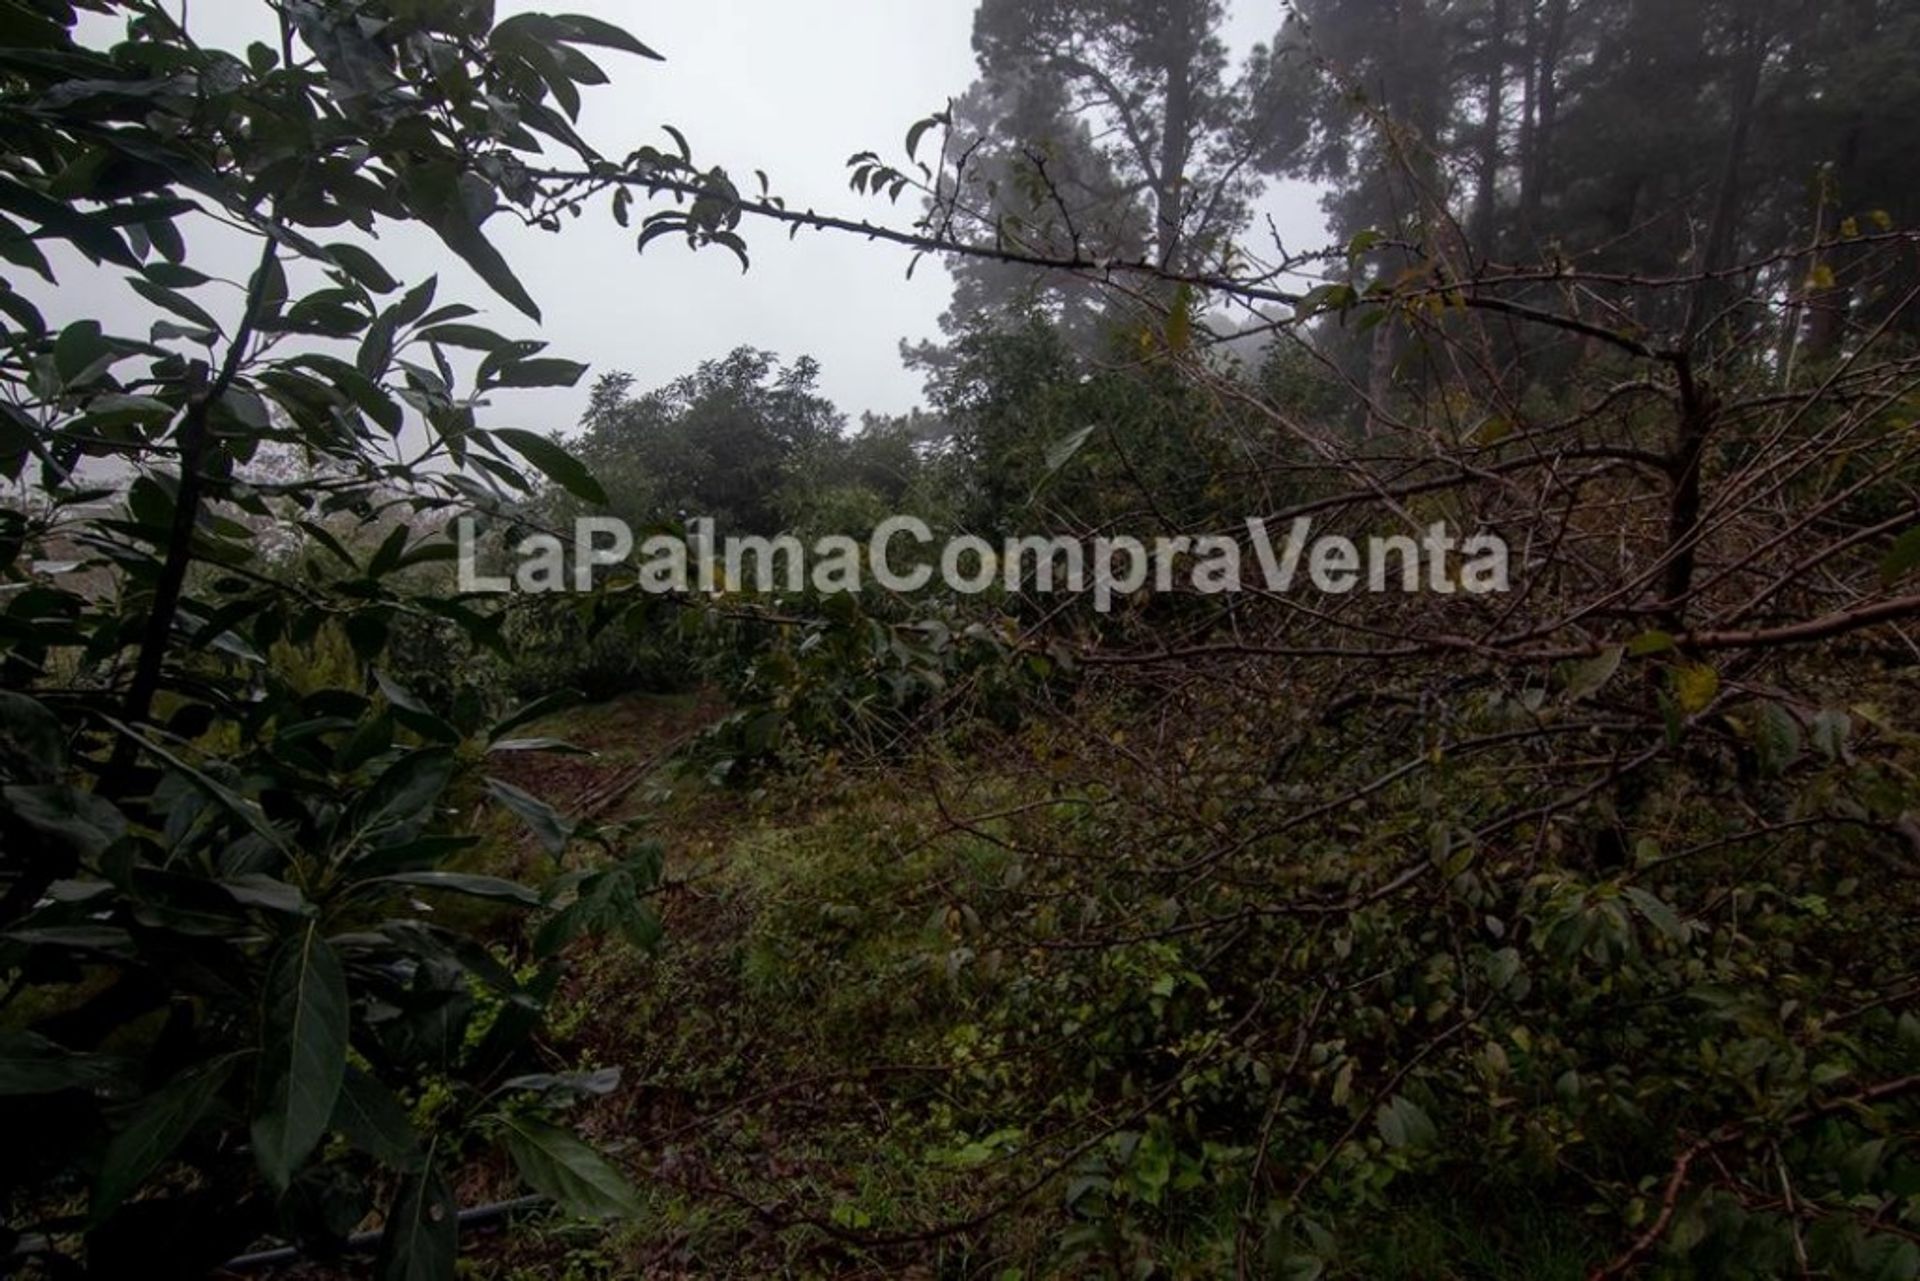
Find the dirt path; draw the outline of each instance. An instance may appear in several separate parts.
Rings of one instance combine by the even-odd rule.
[[[696,736],[726,714],[726,704],[709,690],[682,695],[628,695],[610,702],[573,708],[520,729],[518,737],[560,739],[592,754],[529,752],[501,754],[488,761],[489,774],[535,795],[571,817],[600,818],[621,816],[633,803],[634,789]]]

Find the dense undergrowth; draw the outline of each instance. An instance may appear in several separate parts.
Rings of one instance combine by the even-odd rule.
[[[1920,26],[1901,5],[1398,4],[1387,36],[1366,5],[1307,0],[1231,78],[1218,0],[985,0],[976,18],[981,91],[848,163],[854,194],[907,202],[887,229],[746,193],[675,130],[614,160],[574,128],[603,52],[658,56],[609,22],[451,0],[259,5],[259,42],[153,0],[0,0],[0,939],[0,1272],[47,1278],[201,1277],[242,1251],[287,1246],[311,1273],[361,1273],[359,1233],[381,1281],[650,1276],[1920,1278],[1920,369],[1917,198],[1893,141],[1920,106]],[[532,322],[540,309],[489,236],[497,216],[557,232],[593,202],[637,235],[747,256],[752,222],[874,237],[954,264],[944,342],[914,348],[928,409],[849,427],[811,362],[740,347],[651,392],[604,373],[576,446],[496,419],[517,390],[577,386],[587,369],[382,264],[376,232],[411,228]],[[915,591],[748,579],[673,587],[528,551],[580,515],[624,516],[638,532],[839,535],[858,569],[890,514],[984,546],[980,580]],[[1306,252],[1252,234],[1259,175],[1323,180],[1336,243]],[[1184,545],[1130,591],[1053,583],[1055,562],[1117,533]],[[1285,576],[1306,545],[1396,545],[1403,575]],[[48,320],[76,271],[141,300],[117,322]],[[531,1190],[546,1208],[479,1247],[459,1212]],[[543,559],[557,594],[498,597],[461,570],[492,569]],[[1470,587],[1463,542],[1492,545],[1500,572]],[[1039,534],[1025,558],[984,541]]]
[[[1869,816],[1909,789],[1917,744],[1883,725],[1915,701],[1910,677],[1891,676],[1845,740],[1806,748],[1772,781],[1690,769],[1661,776],[1617,839],[1598,811],[1458,846],[1435,835],[1529,784],[1523,756],[1436,752],[1430,768],[1337,811],[1327,834],[1267,835],[1210,861],[1199,836],[1341,788],[1311,761],[1293,760],[1234,816],[1184,813],[1198,779],[1272,772],[1236,726],[1262,709],[1142,723],[1122,690],[1061,715],[1070,729],[970,733],[880,771],[787,777],[752,797],[714,792],[692,772],[655,789],[650,824],[675,846],[662,950],[598,949],[560,998],[556,1035],[627,1076],[588,1121],[647,1190],[645,1213],[605,1237],[535,1231],[480,1267],[480,1275],[606,1277],[689,1268],[725,1274],[1127,1275],[1579,1277],[1662,1214],[1676,1154],[1711,1136],[1710,1161],[1752,1174],[1759,1196],[1682,1190],[1654,1270],[1684,1276],[1778,1276],[1803,1254],[1825,1276],[1906,1276],[1912,1244],[1901,1225],[1920,1173],[1895,1112],[1845,1100],[1920,1067],[1920,1026],[1902,1007],[1917,943],[1912,881]],[[1798,838],[1792,791],[1863,815],[1858,830]],[[1797,1233],[1775,1197],[1874,1208],[1886,1230],[1821,1216]],[[1181,764],[1165,776],[1123,764],[1143,736]],[[1261,909],[1279,882],[1300,892],[1291,911]],[[1399,854],[1411,829],[1432,856],[1408,867]],[[1777,831],[1754,831],[1752,807],[1765,807]]]

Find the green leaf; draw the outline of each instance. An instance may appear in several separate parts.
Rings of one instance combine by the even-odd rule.
[[[636,252],[644,253],[648,245],[657,239],[671,234],[688,233],[690,240],[689,224],[685,215],[674,211],[662,211],[651,215],[647,218],[640,233],[636,236]]]
[[[124,929],[103,925],[71,925],[22,928],[0,933],[0,938],[34,947],[58,948],[110,957],[119,960],[131,960],[136,954],[131,935]]]
[[[167,262],[151,262],[143,268],[146,278],[158,285],[173,289],[193,288],[212,283],[211,278],[194,269]]]
[[[1163,1127],[1156,1126],[1140,1138],[1135,1148],[1127,1172],[1130,1181],[1141,1200],[1150,1205],[1159,1205],[1173,1173],[1175,1154],[1172,1140]],[[1020,1132],[1003,1130],[981,1140],[980,1145],[997,1152],[1009,1136],[1017,1136]]]
[[[400,284],[373,255],[360,247],[344,243],[327,245],[327,251],[348,276],[375,294],[387,294],[399,288]]]
[[[451,562],[459,559],[459,545],[452,542],[424,542],[413,546],[398,562],[395,568],[403,570],[424,564]]]
[[[115,1080],[123,1068],[122,1062],[109,1056],[77,1053],[34,1033],[25,1031],[0,1031],[0,1097],[48,1094],[70,1089],[99,1087]]]
[[[67,735],[56,716],[44,704],[23,694],[0,690],[0,738],[11,743],[24,759],[34,762],[49,776],[57,774],[65,765]]]
[[[1845,759],[1848,741],[1852,732],[1852,720],[1846,711],[1833,708],[1825,708],[1814,717],[1810,728],[1814,748],[1830,761],[1837,761]]]
[[[1354,305],[1359,298],[1353,286],[1342,283],[1327,283],[1312,288],[1295,304],[1297,317],[1304,318],[1326,311],[1343,310]]]
[[[451,1191],[434,1160],[438,1143],[431,1146],[420,1170],[400,1183],[388,1208],[385,1228],[374,1275],[381,1281],[446,1281],[454,1276],[458,1249],[458,1210]]]
[[[1920,566],[1920,526],[1915,526],[1899,536],[1880,563],[1879,570],[1883,585],[1890,587],[1914,569]]]
[[[1634,906],[1640,915],[1671,941],[1683,945],[1689,940],[1689,931],[1675,910],[1659,897],[1644,889],[1636,886],[1629,886],[1623,891],[1624,895]]]
[[[489,386],[513,388],[574,387],[590,368],[586,364],[557,358],[524,360],[501,368],[487,380]]]
[[[23,333],[36,336],[46,331],[46,322],[43,314],[31,302],[0,282],[0,311],[15,323]]]
[[[33,271],[49,284],[57,283],[51,265],[30,234],[8,219],[0,218],[0,258]]]
[[[382,315],[369,325],[355,356],[353,370],[365,388],[372,389],[376,397],[383,396],[374,380],[383,378],[393,360],[395,331],[391,321]],[[336,379],[359,404],[367,393],[359,388],[346,388],[344,380]]]
[[[1503,992],[1510,987],[1523,971],[1523,960],[1517,948],[1507,947],[1492,953],[1486,960],[1487,977],[1495,990]]]
[[[550,853],[557,855],[564,851],[571,838],[573,827],[548,804],[505,782],[489,778],[484,781],[491,795],[519,816]]]
[[[418,750],[393,763],[355,802],[349,818],[357,838],[369,841],[393,831],[404,832],[419,825],[450,783],[456,766],[452,750],[437,747]]]
[[[290,915],[303,916],[310,915],[316,910],[305,898],[298,887],[263,874],[256,873],[229,878],[213,883],[241,906]]]
[[[130,288],[147,300],[181,318],[197,328],[217,334],[222,332],[221,326],[211,314],[179,292],[139,278],[130,278],[127,282]]]
[[[1865,1236],[1852,1252],[1854,1268],[1849,1274],[1865,1281],[1913,1281],[1920,1276],[1920,1245],[1887,1233]]]
[[[513,273],[503,256],[486,240],[478,227],[462,223],[452,223],[440,228],[443,241],[469,264],[485,283],[517,309],[535,321],[542,320],[541,310]]]
[[[457,743],[461,737],[458,732],[409,691],[376,668],[373,673],[377,686],[392,707],[394,716],[407,728],[427,739],[442,743]]]
[[[422,871],[379,877],[360,883],[364,885],[390,885],[429,890],[439,890],[487,900],[508,902],[534,909],[543,905],[542,897],[533,890],[511,881],[487,876],[441,871]]]
[[[1889,1143],[1886,1139],[1880,1138],[1864,1142],[1856,1146],[1839,1161],[1837,1168],[1842,1189],[1850,1194],[1857,1194],[1867,1191],[1884,1158]]]
[[[81,386],[93,380],[111,366],[117,353],[113,343],[106,338],[97,321],[83,320],[66,325],[56,339],[53,350],[54,366],[62,381],[69,386]]]
[[[383,318],[391,320],[396,329],[423,319],[432,303],[437,291],[437,277],[431,277],[412,289],[383,314]]]
[[[35,223],[51,234],[62,237],[91,258],[138,270],[140,264],[118,232],[101,217],[81,212],[7,178],[0,178],[0,209]]]
[[[462,258],[487,285],[516,308],[536,321],[542,319],[540,310],[503,257],[487,239],[481,227],[482,217],[472,208],[471,185],[463,188],[462,175],[451,162],[438,161],[413,167],[405,177],[406,200],[413,213],[436,232],[444,244]]]
[[[368,561],[367,578],[377,580],[396,567],[406,547],[410,534],[410,529],[404,522],[395,525]],[[426,710],[423,708],[409,708],[409,710]],[[390,701],[394,701],[389,694]]]
[[[560,445],[535,433],[518,429],[497,429],[492,434],[503,441],[547,477],[577,497],[592,503],[604,505],[609,501],[605,491],[585,466]]]
[[[1779,776],[1800,756],[1803,744],[1801,728],[1796,718],[1780,704],[1769,702],[1762,706],[1755,729],[1755,742],[1760,768],[1767,776]]]
[[[179,1076],[138,1106],[127,1123],[109,1142],[93,1192],[89,1210],[96,1221],[103,1219],[135,1191],[171,1155],[207,1114],[241,1057],[229,1054]]]
[[[256,1160],[272,1184],[283,1190],[327,1130],[346,1073],[349,1011],[345,973],[314,922],[283,946],[270,969],[265,992],[265,1038],[261,1079],[265,1083],[252,1129]]]
[[[617,933],[638,950],[649,951],[657,944],[663,930],[658,916],[642,896],[642,891],[658,884],[660,867],[658,846],[648,846],[648,852],[626,864],[583,878],[574,901],[548,921],[535,938],[535,951],[542,956],[552,956],[578,937]]]
[[[637,1216],[641,1209],[637,1193],[621,1174],[574,1134],[528,1117],[508,1117],[504,1119],[503,1141],[524,1181],[536,1191],[547,1196],[577,1217],[595,1220]]]
[[[1423,1147],[1433,1142],[1438,1133],[1428,1115],[1415,1103],[1404,1096],[1397,1095],[1379,1108],[1376,1123],[1379,1131],[1389,1147],[1397,1149]]]
[[[916,122],[910,128],[906,136],[906,153],[909,159],[914,159],[920,142],[926,132],[941,123],[940,117],[929,117]]]
[[[1628,643],[1627,652],[1631,657],[1642,657],[1672,651],[1676,645],[1674,638],[1667,632],[1656,629],[1641,634]]]
[[[481,326],[462,323],[446,323],[422,329],[415,335],[420,339],[446,346],[491,353],[510,345],[507,338]]]
[[[111,802],[92,793],[63,784],[8,785],[0,792],[6,807],[21,821],[88,858],[97,858],[127,833],[127,821]]]
[[[373,674],[379,692],[397,709],[424,715],[431,714],[430,709],[406,688],[376,668]],[[404,544],[405,530],[402,526],[397,532]]]
[[[262,809],[258,804],[243,797],[129,726],[114,718],[103,716],[102,720],[116,731],[135,742],[142,750],[158,758],[185,777],[198,789],[244,823],[267,844],[290,859],[295,855],[279,832],[268,822]]]
[[[256,393],[246,388],[235,386],[229,388],[216,403],[237,422],[249,429],[262,432],[271,429],[272,421],[265,401]]]
[[[717,244],[731,251],[741,263],[743,274],[750,269],[750,259],[745,240],[735,232],[721,230],[710,233],[706,238],[710,243]]]
[[[424,1158],[406,1110],[392,1092],[375,1078],[356,1067],[348,1067],[329,1128],[342,1134],[354,1147],[374,1157],[392,1170],[414,1174],[423,1168]]]
[[[578,43],[604,47],[654,60],[664,60],[662,56],[619,27],[600,19],[583,15],[566,14],[554,16],[553,21],[561,30],[561,39],[569,43]]]
[[[1569,702],[1577,702],[1597,694],[1617,673],[1626,651],[1624,646],[1609,646],[1599,654],[1574,668],[1568,675],[1566,697]]]
[[[359,566],[352,556],[333,534],[320,525],[305,521],[300,521],[297,526],[343,564],[349,571],[358,572]]]

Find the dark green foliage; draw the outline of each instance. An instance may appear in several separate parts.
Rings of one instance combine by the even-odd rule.
[[[593,158],[571,131],[580,87],[606,78],[578,46],[649,51],[597,19],[519,15],[494,25],[488,6],[290,4],[277,9],[278,45],[229,50],[192,38],[167,9],[134,0],[10,5],[0,28],[0,256],[5,258],[0,475],[31,482],[5,512],[0,549],[0,1128],[8,1134],[0,1185],[7,1249],[20,1233],[63,1275],[196,1275],[270,1235],[325,1249],[356,1229],[377,1199],[389,1209],[384,1276],[451,1277],[457,1243],[448,1177],[463,1149],[548,1097],[510,1079],[559,973],[557,952],[521,939],[517,917],[572,920],[578,873],[537,890],[446,866],[481,839],[468,831],[489,753],[528,748],[487,729],[493,692],[448,670],[500,646],[501,617],[449,590],[447,516],[555,482],[590,500],[601,494],[580,463],[545,436],[479,426],[473,397],[489,389],[573,384],[584,369],[469,322],[474,308],[440,301],[433,279],[405,288],[352,234],[403,221],[423,224],[513,307],[537,318],[538,307],[485,234],[497,210],[536,202],[523,161],[550,140]],[[625,831],[566,821],[534,797],[494,790],[561,855],[596,850],[624,887],[564,935],[647,930],[658,856],[625,860]],[[28,299],[56,284],[46,247],[61,244],[116,274],[165,318],[128,337],[86,320],[52,332]],[[250,239],[255,266],[234,291],[188,264],[215,230],[210,213]]]
[[[595,702],[631,692],[677,692],[695,685],[701,672],[700,654],[689,644],[681,622],[681,611],[673,602],[632,602],[595,596],[583,599],[569,597],[513,603],[501,634],[512,660],[502,664],[504,679],[519,697],[533,699],[556,689],[570,689]]]
[[[802,454],[821,447],[840,430],[840,414],[816,390],[818,366],[804,356],[785,369],[771,353],[741,347],[722,359],[703,363],[695,373],[641,397],[632,396],[630,377],[610,374],[596,384],[579,449],[614,495],[610,509],[642,528],[706,517],[715,520],[720,534],[774,534],[783,526],[777,498],[789,466]]]

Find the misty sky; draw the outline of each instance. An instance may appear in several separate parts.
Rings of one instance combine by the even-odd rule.
[[[379,247],[384,262],[404,280],[440,274],[442,299],[483,306],[490,324],[515,337],[543,337],[556,355],[589,362],[594,372],[575,390],[501,394],[486,424],[572,432],[594,373],[624,369],[652,388],[744,343],[821,362],[823,391],[856,423],[860,411],[902,412],[920,403],[920,378],[899,362],[898,342],[936,336],[951,284],[937,264],[924,260],[909,282],[906,251],[837,234],[804,231],[791,243],[782,227],[746,224],[752,271],[721,249],[694,253],[672,238],[651,244],[642,258],[602,204],[557,235],[524,229],[504,214],[488,228],[545,312],[538,334],[428,234],[388,232]],[[555,0],[501,6],[590,13],[619,23],[666,57],[661,63],[596,49],[614,83],[587,90],[582,132],[608,155],[622,156],[640,144],[670,145],[658,126],[670,122],[689,136],[698,164],[722,164],[750,189],[752,169],[763,169],[789,205],[907,225],[918,210],[856,195],[846,185],[845,159],[866,148],[897,158],[906,126],[942,107],[974,79],[970,34],[975,0],[719,0],[676,6],[637,5],[630,0]],[[53,322],[94,316],[112,332],[143,332],[151,311],[113,274],[63,269],[61,294],[45,309]],[[259,0],[191,0],[190,24],[201,40],[237,48],[267,29],[267,9]],[[1277,185],[1263,204],[1290,246],[1318,245],[1326,238],[1316,190],[1292,183]],[[1281,14],[1274,0],[1236,0],[1229,35],[1237,53],[1276,31]],[[191,239],[191,260],[244,275],[246,258],[211,234]]]

